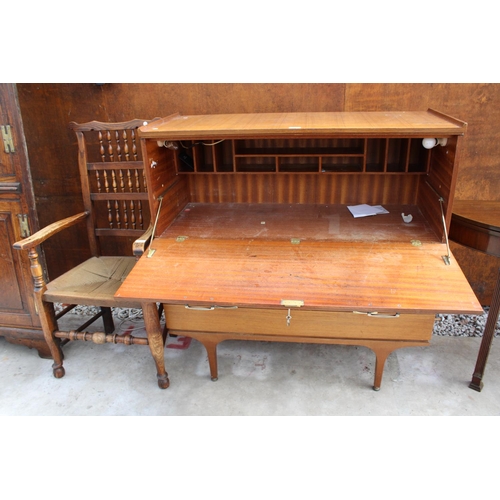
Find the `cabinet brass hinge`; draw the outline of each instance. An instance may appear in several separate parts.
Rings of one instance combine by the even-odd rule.
[[[15,151],[13,139],[12,134],[12,129],[10,125],[0,125],[0,128],[3,141],[4,145],[4,149],[6,153],[14,153]]]
[[[21,236],[22,238],[26,238],[30,236],[31,235],[29,227],[28,216],[25,214],[17,214],[17,215],[19,222]]]

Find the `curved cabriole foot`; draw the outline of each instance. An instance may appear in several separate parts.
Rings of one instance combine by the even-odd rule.
[[[65,370],[63,366],[61,365],[53,364],[52,366],[54,378],[62,378],[65,374]]]
[[[168,388],[170,384],[169,379],[167,375],[157,375],[158,383],[159,388],[163,389],[167,389]]]
[[[45,341],[41,341],[33,345],[34,348],[37,349],[39,357],[43,359],[52,359],[52,357],[50,349]]]

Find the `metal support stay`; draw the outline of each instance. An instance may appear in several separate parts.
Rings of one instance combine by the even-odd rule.
[[[151,258],[155,252],[155,249],[152,248],[153,241],[155,236],[156,229],[159,218],[160,213],[162,204],[163,196],[159,196],[161,197],[158,197],[159,204],[155,219],[151,238],[150,247],[147,256],[147,258]]]
[[[443,256],[442,257],[446,265],[450,265],[451,263],[451,255],[450,251],[448,235],[446,227],[446,223],[444,211],[443,206],[444,199],[441,196],[439,199],[441,211],[443,225],[445,240],[446,245],[447,249],[447,255]]]
[[[447,249],[447,255],[441,257],[446,265],[451,265],[451,254],[449,244],[448,234],[446,226],[446,221],[443,207],[444,199],[432,185],[427,181],[426,183],[433,192],[438,196],[438,200],[440,204],[441,214],[446,245]]]

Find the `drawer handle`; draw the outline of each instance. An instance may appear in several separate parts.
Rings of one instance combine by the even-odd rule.
[[[398,318],[400,315],[400,313],[396,313],[392,315],[388,314],[380,314],[377,312],[367,312],[353,311],[354,314],[359,314],[366,315],[371,317],[380,318]]]
[[[236,309],[239,307],[237,306],[217,306],[219,305],[211,306],[195,306],[185,305],[185,308],[190,310],[207,311],[218,309]]]

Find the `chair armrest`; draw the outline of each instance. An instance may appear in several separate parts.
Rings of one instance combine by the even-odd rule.
[[[32,235],[24,239],[14,243],[13,247],[18,250],[22,250],[34,248],[55,234],[69,227],[74,225],[87,217],[91,212],[86,211],[72,216],[53,223],[41,229]]]
[[[153,233],[153,225],[150,225],[146,231],[141,237],[134,241],[133,246],[133,254],[138,258],[144,253],[151,242]]]

